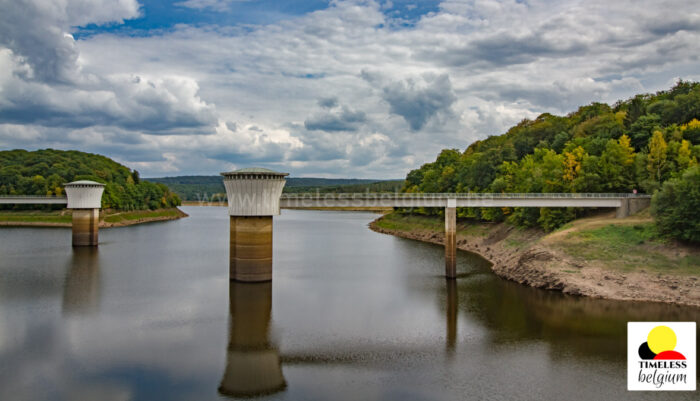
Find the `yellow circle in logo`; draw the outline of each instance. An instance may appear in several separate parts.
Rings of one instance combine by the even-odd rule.
[[[658,354],[664,351],[669,351],[674,349],[678,340],[672,329],[666,326],[657,326],[649,332],[647,339],[648,345],[652,352]]]

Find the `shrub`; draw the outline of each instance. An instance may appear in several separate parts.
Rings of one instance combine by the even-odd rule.
[[[686,171],[680,178],[676,178],[666,181],[658,192],[652,197],[652,213],[655,217],[660,231],[676,239],[692,242],[700,243],[700,166],[694,166]]]

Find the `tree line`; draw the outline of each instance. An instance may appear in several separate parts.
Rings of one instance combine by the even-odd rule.
[[[665,203],[673,197],[661,196],[672,187],[695,188],[688,196],[673,198],[675,202],[699,202],[692,194],[699,192],[700,180],[695,180],[700,149],[700,83],[681,80],[671,89],[651,94],[641,94],[614,104],[593,103],[565,116],[542,114],[533,120],[525,119],[502,135],[494,136],[471,144],[462,152],[456,149],[444,149],[434,161],[409,172],[402,190],[406,192],[484,192],[507,193],[567,192],[660,193],[654,197],[656,220],[665,218],[661,211],[678,206]],[[538,226],[546,230],[552,230],[584,214],[586,210],[575,208],[465,208],[458,211],[459,216],[491,221],[508,221],[522,227]],[[679,224],[658,224],[670,234],[683,239],[700,241],[700,209],[696,208],[690,217],[693,227],[686,234],[677,233]],[[421,209],[419,213],[442,213],[438,210]]]
[[[18,150],[0,151],[0,196],[9,195],[65,196],[64,183],[80,180],[90,180],[106,184],[102,200],[102,208],[120,210],[138,210],[174,207],[180,205],[180,198],[165,185],[141,180],[138,171],[130,169],[104,156],[77,151],[66,151],[47,149],[34,151]],[[4,208],[44,208],[47,206],[15,205],[5,205]]]

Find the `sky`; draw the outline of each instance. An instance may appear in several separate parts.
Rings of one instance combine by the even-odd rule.
[[[639,93],[668,89],[679,79],[700,80],[700,10],[696,0],[560,0],[334,1],[312,0],[0,0],[0,149],[72,149],[103,154],[139,171],[143,177],[210,174],[251,166],[266,167],[300,176],[376,178],[402,178],[410,170],[433,160],[442,148],[464,149],[474,141],[502,133],[520,121],[545,112],[562,115],[593,101],[612,103]]]

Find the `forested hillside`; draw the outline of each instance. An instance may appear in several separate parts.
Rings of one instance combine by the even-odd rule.
[[[284,193],[313,193],[317,192],[326,193],[351,192],[395,192],[400,190],[403,184],[403,180],[388,180],[380,181],[368,179],[347,179],[300,177],[287,177],[284,189]],[[185,201],[196,201],[226,198],[225,190],[222,176],[180,176],[172,177],[147,178],[148,181],[165,184]]]
[[[473,143],[463,152],[456,149],[444,149],[436,160],[408,173],[403,191],[408,192],[615,192],[628,193],[634,190],[651,194],[660,189],[664,182],[671,179],[681,180],[684,172],[698,163],[700,151],[700,83],[679,81],[672,89],[654,94],[641,94],[613,105],[595,103],[582,107],[566,116],[557,116],[545,113],[533,120],[523,120],[504,134]],[[582,214],[585,210],[545,208],[519,208],[489,209],[460,209],[460,216],[496,221],[506,219],[520,226],[539,226],[551,230]],[[440,213],[436,210],[423,210],[422,213]],[[700,219],[696,211],[694,219]]]
[[[65,151],[47,149],[35,151],[18,150],[0,151],[0,195],[25,195],[64,196],[63,184],[78,180],[92,180],[106,184],[101,207],[121,210],[136,210],[174,207],[180,204],[180,198],[165,185],[140,180],[138,173],[104,156],[76,151]]]

